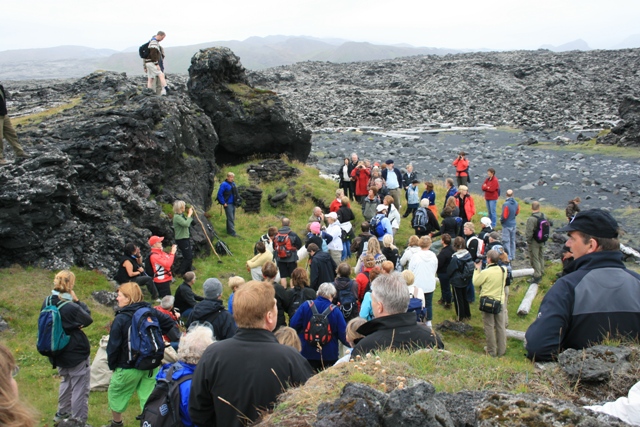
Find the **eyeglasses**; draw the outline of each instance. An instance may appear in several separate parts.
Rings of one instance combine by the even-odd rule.
[[[14,378],[18,375],[20,370],[19,366],[15,366],[12,370],[12,377],[14,377]]]

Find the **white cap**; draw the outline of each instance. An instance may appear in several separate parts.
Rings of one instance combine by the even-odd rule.
[[[482,217],[480,221],[484,226],[488,226],[491,225],[491,219],[488,217]]]
[[[377,207],[377,212],[381,212],[385,210],[388,210],[388,207],[384,204],[379,204]]]
[[[327,218],[337,219],[338,217],[337,218],[337,213],[335,212],[331,212],[325,215],[326,219]]]

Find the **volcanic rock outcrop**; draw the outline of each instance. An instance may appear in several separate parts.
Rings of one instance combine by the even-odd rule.
[[[305,162],[311,150],[311,135],[284,101],[272,91],[256,89],[250,85],[239,59],[230,49],[221,47],[200,50],[192,59],[187,86],[191,96],[197,104],[201,106],[212,121],[220,140],[215,153],[219,164],[232,164],[241,162],[256,154],[270,157],[275,155],[286,154],[289,158]]]
[[[610,145],[627,146],[640,146],[640,99],[629,96],[625,96],[620,104],[619,109],[619,114],[622,119],[615,127],[611,129],[611,132],[598,138],[597,143]]]
[[[153,233],[172,239],[171,221],[163,210],[170,211],[169,206],[175,199],[182,199],[202,210],[210,207],[215,175],[214,153],[218,140],[210,119],[184,94],[177,94],[169,99],[141,94],[139,88],[123,74],[109,73],[94,73],[65,88],[66,95],[81,98],[76,106],[42,121],[38,126],[28,126],[19,132],[25,146],[33,158],[0,168],[0,265],[29,264],[55,269],[76,265],[100,269],[106,273],[112,272],[126,242],[134,242],[146,249],[146,239]],[[193,227],[192,232],[196,246],[206,243],[203,231]]]
[[[624,96],[630,95],[640,99],[640,56],[637,49],[628,50],[553,53],[547,50],[475,53],[440,56],[418,56],[399,59],[338,64],[326,62],[304,62],[251,73],[251,80],[256,86],[276,91],[294,106],[305,124],[314,128],[349,126],[379,126],[387,128],[406,128],[428,123],[452,123],[462,126],[485,124],[513,126],[528,129],[554,129],[608,127],[620,119],[617,109]]]

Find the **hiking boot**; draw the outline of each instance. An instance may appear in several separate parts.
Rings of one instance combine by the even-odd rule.
[[[445,303],[443,299],[441,299],[437,301],[437,304],[441,305],[445,305]]]
[[[57,411],[55,415],[54,414],[53,423],[54,427],[55,427],[61,422],[64,420],[69,419],[71,416],[71,414],[67,413],[63,414],[59,414]]]
[[[448,310],[451,309],[452,305],[451,303],[445,303],[444,306],[444,308]]]
[[[168,92],[166,87],[162,89],[160,94],[161,96],[165,96],[169,93],[166,92]]]

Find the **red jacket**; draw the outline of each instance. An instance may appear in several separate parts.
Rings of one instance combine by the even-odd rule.
[[[460,159],[460,157],[456,157],[452,164],[455,166],[456,170],[456,175],[459,176],[468,176],[468,172],[467,171],[469,166],[469,162],[466,158]]]
[[[157,305],[159,306],[154,307],[154,309],[169,316],[176,324],[176,327],[178,327],[178,319],[176,315],[172,310],[168,310],[164,309],[161,305]],[[166,342],[171,342],[171,340],[166,334],[164,335],[163,336],[163,340]]]
[[[331,202],[330,207],[330,212],[337,212],[340,207],[341,207],[341,201],[337,200],[339,199],[335,199]]]
[[[485,200],[497,200],[499,196],[499,192],[500,186],[497,177],[493,176],[492,178],[486,178],[482,186],[482,190],[485,194]]]
[[[351,172],[351,177],[356,179],[356,186],[355,190],[356,196],[364,196],[368,195],[368,183],[370,178],[371,172],[366,168],[356,168]]]
[[[363,274],[370,272],[373,268],[364,268],[362,273],[357,274],[355,280],[358,287],[358,306],[360,307],[366,291],[367,286],[369,283],[369,278],[367,274]]]
[[[153,279],[155,283],[164,283],[172,280],[172,276],[171,269],[174,261],[175,255],[166,252],[161,248],[152,248],[151,251],[150,259],[155,275]]]
[[[467,195],[464,199],[464,207],[460,207],[460,193],[455,194],[455,200],[456,204],[460,209],[464,209],[465,214],[467,219],[467,221],[471,221],[476,212],[475,203],[472,196],[467,193]]]

